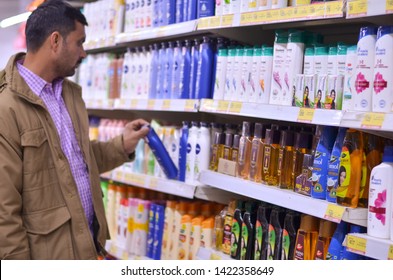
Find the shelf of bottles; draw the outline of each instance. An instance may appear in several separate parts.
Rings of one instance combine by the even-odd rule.
[[[307,196],[296,193],[290,190],[279,189],[279,188],[253,182],[239,178],[210,171],[202,171],[199,180],[202,183],[224,190],[277,205],[290,209],[334,222],[338,223],[342,220],[353,224],[357,224],[365,227],[367,223],[367,208],[352,208],[344,207],[322,200],[315,199]]]
[[[276,9],[248,12],[237,14],[228,14],[211,17],[208,17],[199,19],[197,30],[203,30],[219,28],[244,26],[251,25],[257,25],[278,23],[287,22],[322,19],[335,18],[343,18],[343,1],[333,1],[331,2],[308,5]]]
[[[107,173],[101,174],[101,177],[108,180],[112,180],[117,182],[125,184],[139,187],[156,191],[174,195],[192,199],[194,196],[196,186],[189,185],[179,181],[165,179],[147,175],[143,174],[133,173],[123,169],[123,167],[119,167]]]
[[[355,234],[348,234],[344,243],[349,251],[361,255],[377,259],[384,260],[393,260],[393,241],[387,239],[383,239],[372,237],[366,234],[357,233]]]
[[[380,1],[382,0],[348,0],[346,10],[346,18],[360,18],[368,16],[373,16],[393,13],[393,0]]]

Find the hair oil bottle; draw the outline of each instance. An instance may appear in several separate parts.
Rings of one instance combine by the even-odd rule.
[[[312,134],[307,133],[303,132],[300,132],[295,134],[295,142],[293,156],[293,163],[291,175],[291,181],[292,189],[295,189],[296,182],[296,178],[302,173],[303,159],[304,155],[307,154],[311,154]]]
[[[255,234],[254,260],[267,260],[267,252],[269,240],[268,235],[269,227],[269,223],[271,210],[271,206],[264,203],[258,206],[257,215],[255,230]]]
[[[369,191],[370,175],[373,168],[382,162],[382,145],[381,138],[377,136],[372,134],[364,133],[364,154],[363,158],[365,159],[364,165],[362,167],[363,174],[361,188],[360,190],[358,206],[361,207],[367,208],[368,206]]]
[[[239,143],[239,151],[237,168],[238,168],[237,172],[237,176],[242,178],[244,179],[248,179],[250,165],[251,149],[252,144],[251,127],[251,123],[246,121],[243,122],[242,133]]]
[[[225,254],[229,255],[231,251],[231,238],[232,228],[233,216],[236,208],[236,204],[237,204],[236,200],[232,200],[229,204],[227,213],[226,214],[224,222],[224,227],[222,248],[222,252]]]
[[[298,232],[296,240],[296,245],[294,255],[294,259],[299,260],[312,260],[315,255],[316,244],[318,233],[319,219],[313,216],[302,214],[301,217],[301,223]]]
[[[280,131],[275,129],[267,129],[266,132],[264,151],[263,163],[262,176],[262,182],[267,183],[265,184],[277,186],[278,184],[277,168],[278,164],[279,147],[280,135]]]
[[[249,180],[257,182],[261,182],[262,180],[261,175],[262,177],[262,166],[263,152],[264,146],[262,132],[263,134],[263,125],[260,123],[255,123],[254,128],[254,136],[252,142],[251,154],[250,165]]]
[[[326,257],[330,243],[330,242],[335,231],[337,226],[337,224],[326,220],[320,220],[319,229],[319,234],[316,245],[315,255],[314,259],[317,260],[326,260]]]
[[[210,166],[210,170],[215,171],[217,171],[218,167],[219,158],[222,157],[223,157],[224,149],[224,141],[225,141],[224,137],[224,133],[218,132],[216,132],[214,136],[212,152]]]
[[[288,211],[285,217],[284,224],[282,242],[282,248],[281,259],[284,260],[293,260],[296,241],[296,235],[300,225],[300,214],[294,211]]]
[[[225,136],[225,143],[223,151],[223,159],[230,160],[231,160],[232,154],[233,136],[233,134],[231,133],[226,133]]]
[[[267,260],[277,260],[281,259],[281,253],[282,249],[281,248],[282,242],[283,226],[286,213],[284,209],[279,207],[274,207],[271,212],[269,226],[269,240],[267,254]]]
[[[293,168],[293,156],[294,146],[293,148],[294,140],[294,132],[289,130],[282,130],[280,138],[280,144],[278,160],[277,174],[278,178],[278,184],[280,188],[285,189],[293,189],[293,185],[291,185],[291,171]]]
[[[239,147],[240,139],[241,136],[237,134],[235,134],[233,138],[233,142],[231,150],[231,156],[230,160],[236,162],[238,162],[239,151]]]
[[[337,204],[354,208],[358,206],[359,195],[361,182],[363,154],[363,139],[362,134],[360,131],[353,129],[348,129],[345,136],[341,154],[337,193]]]

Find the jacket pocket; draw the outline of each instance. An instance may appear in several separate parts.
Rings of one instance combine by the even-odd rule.
[[[44,260],[59,259],[63,260],[68,259],[74,259],[73,245],[71,234],[71,228],[70,224],[71,216],[66,206],[23,215],[23,220],[26,230],[30,248],[30,254],[32,259],[39,259]]]
[[[21,135],[21,144],[23,148],[23,172],[26,174],[34,173],[38,171],[43,170],[50,168],[54,166],[54,164],[47,136],[43,128],[42,127],[37,129],[26,131]]]

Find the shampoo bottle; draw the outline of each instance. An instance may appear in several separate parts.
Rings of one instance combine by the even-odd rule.
[[[282,242],[282,246],[281,259],[284,260],[293,260],[296,241],[296,237],[300,224],[300,215],[296,212],[292,211],[288,211],[285,217],[284,224]]]
[[[258,206],[256,222],[255,231],[254,260],[266,260],[267,258],[269,239],[269,224],[271,208],[268,204],[262,204]]]
[[[326,256],[326,260],[339,260],[341,259],[344,248],[342,244],[344,240],[349,228],[347,223],[343,221],[341,221],[338,225],[333,235],[328,248],[328,252]]]

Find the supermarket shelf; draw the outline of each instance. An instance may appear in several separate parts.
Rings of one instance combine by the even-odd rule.
[[[128,109],[139,110],[148,110],[161,111],[182,112],[198,112],[199,104],[199,100],[195,99],[151,99],[147,100],[137,99],[116,99],[114,103],[114,109],[123,109],[130,110]]]
[[[151,260],[150,258],[143,256],[139,256],[131,254],[124,249],[116,245],[116,243],[112,240],[107,240],[105,246],[105,250],[110,254],[120,260]]]
[[[355,224],[366,226],[367,209],[356,209],[344,207],[321,200],[316,199],[293,192],[294,191],[280,189],[276,187],[269,186],[218,173],[210,171],[202,171],[199,180],[201,183],[227,191],[270,203],[294,210],[303,213],[311,215],[338,223],[342,220]]]
[[[343,112],[339,110],[329,110],[321,109],[303,108],[288,106],[242,102],[221,100],[201,99],[200,111],[204,112],[217,113],[229,115],[236,115],[277,120],[293,122],[297,122],[335,126],[339,126],[340,125]]]
[[[156,191],[174,195],[192,199],[194,196],[196,186],[189,185],[179,181],[165,179],[147,175],[143,174],[132,173],[124,170],[123,167],[118,167],[111,172],[101,175],[102,178],[115,181],[126,184],[143,188]]]
[[[196,258],[198,260],[235,260],[230,257],[230,256],[223,253],[215,250],[211,248],[208,248],[200,247],[197,253]]]
[[[86,51],[104,49],[108,49],[112,48],[116,46],[115,42],[115,38],[116,37],[112,36],[105,39],[95,40],[86,42],[84,45],[84,47]]]
[[[393,119],[393,113],[382,113],[362,112],[346,111],[343,115],[341,122],[341,126],[349,127],[359,129],[370,129],[380,131],[386,131],[393,132],[393,125],[392,127]]]
[[[248,198],[247,197],[237,194],[229,192],[216,188],[204,185],[202,186],[197,186],[196,190],[195,191],[194,197],[197,198],[204,200],[216,202],[227,205],[231,200],[236,199],[240,199],[244,200]]]
[[[95,109],[108,110],[112,110],[114,106],[115,100],[113,99],[88,99],[90,100],[85,100],[86,106],[89,109]]]
[[[388,14],[393,13],[393,1],[370,0],[348,0],[346,10],[346,18],[361,18],[371,16],[375,16]]]
[[[305,21],[321,19],[342,18],[344,17],[343,8],[343,1],[332,1],[332,2],[309,5],[283,8],[237,14],[233,14],[203,18],[199,19],[197,30],[205,30],[229,27],[247,26],[252,25],[272,24],[299,21]]]
[[[197,27],[197,20],[190,21],[164,26],[148,29],[138,30],[134,32],[118,34],[115,39],[116,44],[121,44],[131,42],[146,40],[159,38],[164,39],[167,37],[183,35],[186,35],[195,31]]]
[[[362,255],[376,259],[383,260],[393,260],[393,241],[386,239],[381,239],[369,236],[366,234],[362,234],[348,234],[346,237],[346,246],[349,251]]]

